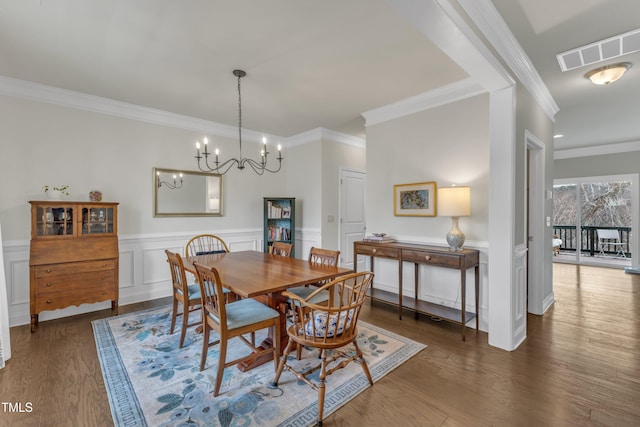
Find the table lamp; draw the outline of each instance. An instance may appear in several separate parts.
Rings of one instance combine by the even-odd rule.
[[[439,188],[437,193],[437,211],[438,215],[446,216],[450,216],[452,220],[452,227],[446,237],[448,243],[451,251],[461,251],[465,240],[465,235],[458,227],[458,220],[460,216],[470,216],[470,187],[464,186],[452,186],[454,187]]]

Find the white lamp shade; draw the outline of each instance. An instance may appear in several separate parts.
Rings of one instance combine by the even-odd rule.
[[[439,188],[437,192],[437,215],[458,217],[461,216],[470,216],[470,187],[463,186],[459,187],[451,187]]]

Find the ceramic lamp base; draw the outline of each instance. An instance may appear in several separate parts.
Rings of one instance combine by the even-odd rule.
[[[452,221],[452,227],[446,237],[447,242],[449,245],[451,251],[458,251],[462,250],[465,240],[465,236],[463,232],[458,228],[458,217],[451,217]]]

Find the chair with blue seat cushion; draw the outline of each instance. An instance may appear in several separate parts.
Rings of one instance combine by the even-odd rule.
[[[199,255],[204,255],[220,253],[226,253],[230,252],[226,242],[218,236],[211,234],[200,234],[190,239],[185,246],[185,256],[187,257]]]
[[[282,295],[289,298],[294,302],[293,307],[296,311],[292,323],[287,329],[289,341],[281,357],[272,386],[276,388],[284,370],[293,373],[298,381],[304,382],[318,392],[318,425],[322,426],[325,390],[327,376],[355,361],[360,364],[369,383],[374,385],[366,361],[357,343],[358,332],[357,327],[358,318],[367,293],[371,286],[374,276],[372,272],[359,272],[340,277],[316,289],[305,299],[286,291]],[[320,362],[314,367],[311,360],[307,363],[291,363],[289,356],[296,346],[320,349]],[[316,294],[325,292],[329,297],[325,304],[318,304],[311,302]],[[348,348],[351,343],[354,349]]]
[[[247,298],[232,302],[227,302],[223,295],[223,288],[217,269],[204,266],[195,262],[194,266],[196,270],[202,298],[203,328],[203,344],[200,369],[204,371],[208,349],[212,345],[220,344],[217,372],[213,393],[214,397],[219,395],[224,369],[230,366],[271,353],[274,361],[274,366],[277,367],[280,350],[280,327],[279,312],[251,298]],[[242,335],[254,333],[265,328],[273,328],[273,340],[274,346],[270,348],[259,348]],[[252,350],[249,354],[231,361],[226,361],[227,344],[229,340],[236,337],[243,342]],[[209,343],[210,332],[213,328],[219,334],[219,340]]]
[[[177,317],[182,315],[182,320],[181,335],[179,347],[183,348],[187,328],[190,327],[200,325],[200,319],[193,323],[189,323],[189,314],[200,309],[201,299],[199,284],[195,283],[189,284],[186,275],[182,258],[179,254],[164,250],[167,256],[167,260],[171,271],[173,306],[170,333],[173,334]],[[178,313],[178,305],[182,303],[182,311]]]

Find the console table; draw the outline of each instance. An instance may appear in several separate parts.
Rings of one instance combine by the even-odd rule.
[[[354,244],[354,269],[357,270],[357,255],[370,256],[371,271],[374,271],[374,257],[398,260],[398,281],[399,285],[398,294],[371,287],[370,291],[371,303],[376,300],[395,305],[399,307],[399,318],[402,319],[402,312],[404,308],[414,311],[416,319],[419,313],[462,324],[462,340],[465,341],[465,333],[466,321],[476,318],[476,330],[478,330],[479,318],[479,250],[465,249],[456,252],[450,251],[446,248],[396,242],[390,243],[377,243],[357,241]],[[420,264],[456,269],[460,270],[461,304],[461,310],[432,303],[418,299],[419,268]],[[473,267],[475,271],[475,313],[466,312],[466,270]],[[414,263],[414,298],[403,296],[403,270],[402,266],[404,261]]]

